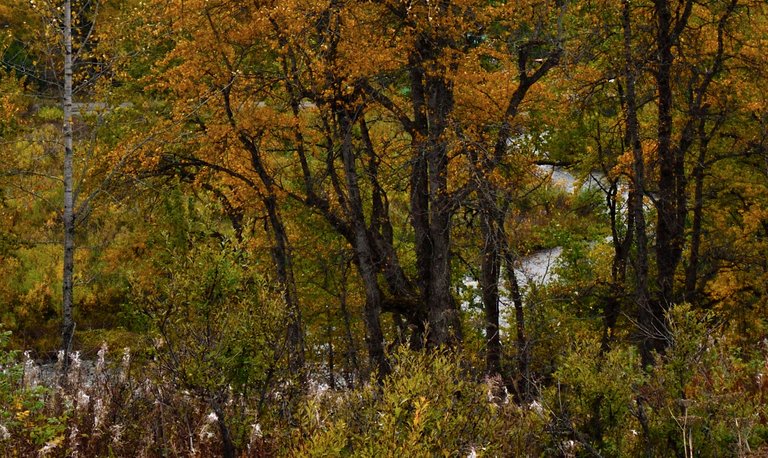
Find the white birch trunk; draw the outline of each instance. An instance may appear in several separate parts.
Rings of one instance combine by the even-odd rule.
[[[64,0],[64,21],[63,30],[64,52],[64,76],[63,105],[64,121],[63,125],[64,149],[63,179],[64,187],[64,203],[63,216],[64,238],[62,316],[62,348],[64,352],[64,361],[63,368],[67,367],[69,353],[71,349],[75,325],[73,315],[73,291],[75,216],[74,211],[73,178],[73,121],[72,98],[73,72],[72,51],[71,0]]]

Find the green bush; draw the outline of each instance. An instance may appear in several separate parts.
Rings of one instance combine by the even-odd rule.
[[[493,396],[498,389],[494,382],[480,383],[472,379],[459,363],[456,355],[444,352],[418,353],[400,349],[392,358],[393,372],[386,377],[382,385],[368,385],[360,389],[342,394],[331,394],[310,399],[304,405],[297,445],[286,454],[292,456],[307,456],[416,457],[427,456],[464,457],[473,452],[480,456],[517,456],[535,449],[536,436],[543,436],[546,419],[545,413],[518,406]]]
[[[640,424],[636,417],[636,398],[638,388],[645,382],[646,376],[642,370],[638,353],[634,347],[618,348],[601,355],[601,343],[595,339],[574,344],[554,375],[555,383],[544,390],[543,404],[554,412],[557,419],[553,425],[552,447],[558,449],[573,441],[579,447],[595,451],[605,456],[629,456],[638,452]]]
[[[698,456],[743,456],[752,447],[756,448],[765,441],[765,405],[761,398],[762,394],[757,382],[760,370],[764,368],[765,357],[759,354],[753,355],[745,361],[739,348],[733,346],[722,334],[722,324],[715,321],[712,314],[693,310],[687,304],[671,309],[669,320],[673,344],[665,354],[659,357],[650,374],[650,378],[643,395],[648,405],[649,447],[661,454],[685,453]]]
[[[654,365],[643,370],[636,347],[623,345],[603,354],[597,337],[573,341],[564,357],[560,359],[551,384],[543,389],[542,405],[551,413],[549,453],[567,453],[580,452],[605,456],[743,456],[750,450],[756,449],[765,442],[766,430],[764,422],[766,411],[761,397],[763,390],[755,380],[765,367],[765,356],[757,354],[745,361],[739,348],[733,347],[727,338],[715,338],[722,334],[719,323],[714,322],[710,314],[694,311],[686,304],[671,309],[668,321],[671,333],[671,345],[664,354],[658,355]]]

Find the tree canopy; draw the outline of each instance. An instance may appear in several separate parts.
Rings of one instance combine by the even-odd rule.
[[[294,0],[243,2],[224,0],[115,1],[111,0],[13,1],[0,6],[0,138],[0,318],[10,350],[32,350],[42,362],[63,348],[59,389],[81,351],[91,360],[102,345],[131,348],[142,379],[176,409],[152,428],[159,444],[146,454],[179,455],[215,450],[226,456],[294,455],[473,454],[696,455],[745,454],[768,440],[763,380],[768,298],[768,74],[768,10],[759,0],[520,0]],[[96,421],[41,404],[37,410],[62,424],[41,440],[5,438],[2,428],[22,428],[20,399],[0,420],[0,440],[26,451],[46,446],[105,453]],[[204,442],[183,441],[179,424],[194,417],[217,427]],[[19,386],[0,383],[0,404],[31,396],[27,378]],[[194,399],[194,410],[182,409],[184,396]],[[316,392],[327,385],[337,402]],[[137,425],[130,440],[142,442]]]

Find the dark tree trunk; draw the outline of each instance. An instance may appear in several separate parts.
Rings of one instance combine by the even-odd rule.
[[[608,186],[599,185],[605,193],[606,204],[611,228],[611,240],[614,252],[611,267],[611,278],[609,290],[603,300],[603,333],[601,341],[601,353],[609,352],[614,336],[614,331],[622,306],[622,301],[625,295],[627,266],[630,252],[634,238],[634,214],[631,210],[631,198],[627,205],[626,216],[622,216],[621,207],[619,201],[619,177],[611,178],[609,171],[610,165],[606,164],[600,123],[598,121],[596,135],[597,151],[604,175],[609,181]],[[619,84],[620,101],[623,110],[626,103],[623,87]],[[626,138],[622,138],[622,150],[626,150]],[[622,222],[625,227],[622,232]]]
[[[702,235],[702,226],[704,202],[703,196],[705,164],[708,142],[706,135],[703,131],[703,120],[700,127],[699,142],[699,152],[696,164],[693,171],[694,189],[694,202],[692,218],[691,239],[688,263],[686,270],[685,287],[685,301],[693,301],[696,296],[700,257],[700,250]]]
[[[721,113],[716,118],[710,132],[706,130],[709,113],[709,106],[706,101],[706,97],[709,87],[716,76],[721,73],[726,57],[724,39],[727,25],[738,4],[738,0],[731,0],[718,22],[717,40],[718,46],[713,62],[704,72],[698,87],[691,87],[692,97],[688,123],[689,131],[693,131],[693,125],[697,123],[698,155],[693,169],[694,191],[694,197],[690,249],[688,263],[685,274],[684,300],[689,301],[695,300],[698,292],[698,282],[704,201],[704,181],[709,143],[724,121],[726,113]],[[692,82],[699,82],[698,73]]]
[[[266,209],[273,238],[272,258],[276,268],[278,282],[285,303],[288,316],[287,337],[289,348],[289,367],[292,373],[298,375],[303,383],[305,378],[304,370],[305,360],[305,348],[300,306],[296,289],[287,234],[277,207],[276,196],[272,194],[262,199]]]
[[[673,99],[672,82],[673,48],[680,33],[685,26],[692,4],[691,0],[683,2],[683,11],[678,13],[677,22],[673,23],[669,2],[665,0],[655,0],[654,7],[657,55],[655,75],[658,101],[657,126],[657,158],[659,166],[658,196],[657,200],[656,255],[658,294],[650,303],[647,318],[642,322],[645,327],[644,331],[643,352],[644,358],[647,362],[651,351],[663,351],[669,344],[669,330],[665,314],[676,301],[675,290],[675,275],[682,256],[685,234],[685,223],[687,212],[687,197],[685,165],[684,160],[686,151],[690,145],[690,129],[684,129],[680,145],[676,147],[672,144],[673,121],[672,117]]]
[[[206,182],[203,187],[214,194],[219,201],[235,232],[235,237],[238,243],[243,243],[243,222],[244,214],[242,210],[234,207],[224,192],[220,189]]]
[[[335,355],[333,343],[333,314],[329,305],[326,305],[326,336],[328,348],[328,371],[329,377],[328,381],[330,389],[335,390],[336,388],[336,379],[334,374],[335,368]]]
[[[411,95],[415,117],[414,123],[419,138],[415,138],[413,148],[415,155],[412,166],[410,199],[416,249],[419,286],[428,321],[428,344],[434,347],[455,344],[461,340],[461,328],[457,305],[450,293],[451,280],[450,263],[450,240],[452,207],[447,183],[448,161],[445,134],[449,115],[453,107],[452,87],[442,76],[429,74],[426,69],[426,58],[439,54],[435,41],[426,36],[418,40],[416,52],[410,59]]]
[[[430,266],[432,255],[432,246],[430,242],[429,225],[429,208],[428,167],[425,148],[417,142],[414,146],[415,156],[411,163],[410,186],[410,200],[411,224],[414,230],[414,242],[416,258],[417,278],[417,284],[420,294],[420,299],[418,307],[422,309],[417,315],[426,321],[420,325],[426,326],[428,308],[427,301],[431,273]],[[423,83],[424,73],[420,66],[420,62],[412,60],[410,73],[411,81],[411,94],[414,111],[415,126],[420,137],[425,138],[428,134],[428,122],[426,116],[426,106]]]
[[[443,138],[449,114],[453,107],[453,97],[449,83],[441,77],[427,77],[429,125],[430,129],[430,143],[427,148],[428,162],[430,218],[429,233],[432,251],[427,306],[429,310],[430,337],[429,342],[436,346],[451,345],[461,340],[461,327],[457,306],[450,292],[451,283],[450,256],[451,215],[452,210],[448,188],[448,168],[447,145]]]
[[[528,70],[529,58],[527,51],[521,47],[518,57],[518,67],[520,84],[510,97],[498,130],[491,155],[482,157],[472,148],[467,149],[470,160],[475,166],[474,173],[474,189],[479,199],[481,232],[483,239],[483,245],[481,251],[481,267],[480,284],[486,320],[486,370],[488,374],[502,374],[502,349],[499,331],[499,285],[503,261],[507,270],[507,282],[516,312],[519,380],[518,387],[522,399],[529,397],[529,347],[526,341],[525,322],[522,298],[514,270],[514,257],[510,248],[505,227],[505,222],[510,206],[511,193],[509,189],[498,189],[493,187],[488,179],[488,175],[501,164],[508,151],[508,143],[512,130],[512,122],[518,113],[520,105],[524,100],[528,90],[559,62],[561,50],[557,47],[531,75]]]
[[[481,217],[481,231],[483,242],[480,277],[479,281],[486,323],[486,372],[489,376],[502,375],[501,359],[502,351],[499,329],[499,289],[500,267],[501,260],[498,236],[493,219],[490,215],[484,212]]]
[[[650,305],[648,275],[648,243],[644,207],[643,203],[645,192],[645,165],[640,137],[635,86],[637,70],[632,53],[632,28],[630,4],[629,0],[623,0],[623,20],[625,75],[626,83],[625,110],[627,142],[631,145],[633,156],[633,179],[629,211],[634,224],[636,245],[634,264],[635,292],[634,298],[639,312],[639,338],[641,345],[641,351],[644,363],[651,363],[651,352],[654,347],[653,343],[654,315]]]
[[[524,306],[522,296],[516,274],[514,268],[516,258],[510,249],[506,248],[504,253],[505,265],[505,269],[509,291],[514,305],[516,322],[516,337],[518,370],[517,387],[518,397],[521,402],[527,402],[534,398],[531,388],[531,374],[530,370],[531,350],[526,334],[526,323]]]
[[[614,252],[611,268],[611,281],[610,290],[605,300],[603,313],[604,327],[601,348],[604,353],[610,349],[613,338],[613,334],[621,309],[621,301],[626,283],[627,264],[632,244],[634,240],[635,224],[635,212],[631,211],[632,202],[627,210],[626,225],[626,230],[622,237],[619,230],[620,220],[620,214],[617,202],[618,182],[614,180],[609,187],[606,199],[608,204]]]
[[[212,403],[212,408],[217,417],[217,423],[222,440],[222,457],[227,458],[236,458],[236,449],[226,422],[225,414],[221,405],[217,400]]]
[[[450,260],[450,215],[447,209],[437,209],[433,212],[433,216],[430,233],[432,240],[433,256],[431,262],[427,304],[429,321],[429,343],[434,346],[453,345],[461,341],[461,325],[456,303],[450,292],[451,283]],[[437,204],[438,208],[446,203],[442,202]]]
[[[272,238],[272,256],[275,266],[278,282],[288,315],[287,338],[289,349],[289,367],[292,373],[299,375],[302,385],[305,381],[305,351],[304,334],[299,301],[295,283],[289,239],[278,206],[274,179],[265,166],[259,143],[259,138],[254,138],[238,127],[231,104],[230,93],[231,86],[227,86],[221,89],[226,114],[230,125],[236,133],[240,142],[249,154],[251,165],[258,176],[263,188],[257,187],[255,183],[249,183],[258,194],[267,213],[267,218]]]
[[[366,120],[364,116],[359,116],[359,123],[362,142],[368,158],[365,170],[368,180],[372,186],[371,201],[371,213],[368,231],[375,257],[375,264],[379,267],[391,296],[390,301],[382,306],[383,310],[392,312],[398,329],[397,342],[402,344],[410,337],[411,348],[417,349],[422,347],[424,325],[427,319],[423,307],[419,305],[417,288],[407,276],[400,263],[394,247],[394,231],[389,216],[389,204],[385,190],[379,181],[379,158],[375,151]],[[408,329],[414,331],[408,336]]]
[[[340,309],[344,322],[344,327],[347,344],[347,363],[348,367],[347,374],[347,382],[349,388],[354,389],[355,385],[354,380],[360,375],[360,371],[357,354],[357,347],[353,336],[351,318],[347,305],[347,278],[349,269],[349,265],[346,260],[342,265],[341,270],[341,275],[339,291],[339,301]]]
[[[664,315],[674,301],[674,283],[675,271],[680,258],[678,242],[681,223],[678,219],[678,180],[682,179],[677,172],[678,158],[672,147],[672,89],[671,74],[673,61],[671,27],[672,19],[668,0],[656,0],[654,10],[656,22],[657,68],[655,74],[658,95],[657,136],[658,143],[657,150],[659,169],[656,240],[656,260],[658,272],[658,297],[652,301],[647,319],[643,322],[645,326],[643,349],[647,359],[649,351],[655,350],[660,351],[665,349],[668,331]]]
[[[351,137],[352,121],[345,109],[341,108],[337,110],[337,120],[342,138],[341,153],[346,181],[349,210],[354,236],[354,241],[353,245],[356,253],[358,269],[364,284],[366,301],[365,305],[364,316],[368,332],[366,341],[372,366],[378,370],[378,378],[382,378],[389,372],[389,368],[384,351],[384,337],[380,322],[380,316],[382,308],[382,294],[378,282],[378,272],[374,263],[375,258],[368,235],[364,214],[355,159]]]

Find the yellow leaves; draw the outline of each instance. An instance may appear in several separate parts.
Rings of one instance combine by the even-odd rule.
[[[23,120],[18,115],[21,110],[25,108],[26,104],[23,97],[23,92],[22,81],[16,78],[12,75],[0,70],[0,134],[4,128],[13,128],[14,125],[22,124]],[[4,51],[0,43],[0,54]]]
[[[430,400],[423,396],[419,396],[414,402],[413,426],[414,430],[418,431],[422,428],[424,420],[423,416],[429,413],[430,405]]]
[[[16,420],[21,422],[26,423],[30,415],[30,411],[28,410],[21,410],[15,413]],[[19,408],[21,407],[20,405]]]
[[[744,231],[750,233],[758,233],[763,230],[763,225],[768,224],[768,207],[759,204],[755,204],[746,209],[741,212],[742,219],[744,226]]]
[[[715,280],[709,283],[708,287],[708,291],[711,297],[717,301],[725,301],[731,297],[743,287],[742,279],[738,276],[737,272],[733,270],[727,270],[720,273]]]
[[[26,307],[20,310],[20,316],[28,315],[37,316],[42,313],[46,313],[48,308],[52,306],[54,294],[51,288],[52,283],[44,282],[40,282],[33,285],[33,286],[23,297],[23,301]]]
[[[641,142],[641,147],[646,179],[656,179],[658,174],[658,168],[654,165],[658,162],[656,157],[657,145],[657,141],[650,139],[646,139]],[[613,179],[623,175],[630,177],[634,176],[634,154],[632,149],[626,149],[616,160],[616,165],[608,172]]]

